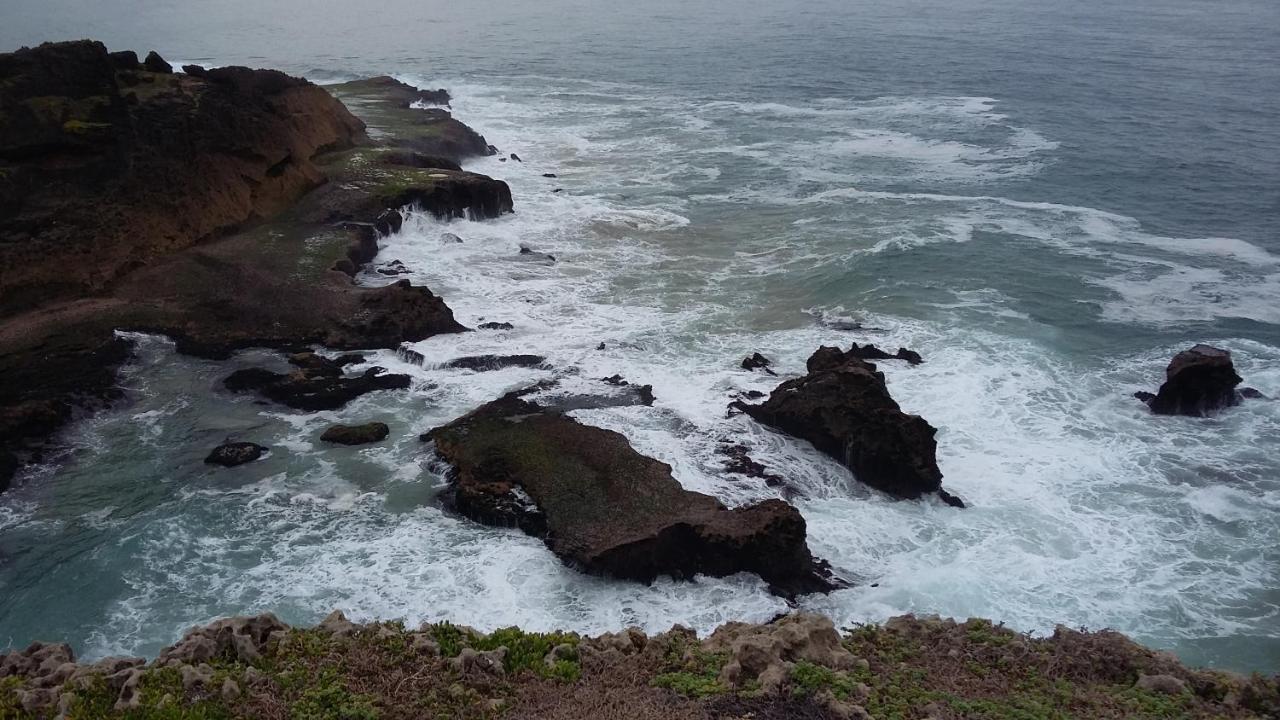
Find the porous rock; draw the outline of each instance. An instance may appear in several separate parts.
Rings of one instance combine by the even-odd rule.
[[[804,661],[837,670],[848,670],[853,666],[855,657],[841,645],[840,636],[830,619],[823,615],[799,613],[785,616],[766,625],[731,622],[719,627],[703,644],[703,648],[711,652],[727,652],[729,657],[720,674],[721,681],[731,687],[739,687],[750,681],[758,681],[765,692],[775,691],[788,679],[791,665],[798,661]]]
[[[251,664],[259,659],[266,650],[273,633],[289,630],[288,626],[270,612],[255,616],[224,618],[204,626],[190,629],[178,643],[161,651],[157,659],[158,665],[177,664],[197,665],[212,659],[231,660]]]

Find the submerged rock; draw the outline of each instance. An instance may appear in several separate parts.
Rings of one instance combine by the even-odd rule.
[[[323,441],[337,444],[352,445],[366,444],[381,441],[389,435],[389,428],[386,424],[379,422],[372,422],[366,424],[354,426],[340,425],[334,425],[325,430],[320,439]]]
[[[204,463],[213,464],[229,467],[241,465],[257,460],[267,451],[266,447],[250,442],[235,442],[223,444],[217,447],[205,458]]]
[[[1148,404],[1154,414],[1168,415],[1207,416],[1239,403],[1240,395],[1235,389],[1243,380],[1235,371],[1229,351],[1203,344],[1199,344],[1174,356],[1166,370],[1166,379],[1156,394],[1142,393],[1137,396]]]
[[[541,538],[559,558],[588,572],[648,582],[663,574],[685,579],[700,573],[718,577],[748,570],[762,576],[776,592],[787,596],[833,588],[807,547],[805,521],[794,507],[776,499],[730,510],[711,496],[686,490],[672,477],[670,466],[636,452],[622,434],[588,425],[521,399],[513,392],[427,434],[440,457],[451,466],[449,503],[460,512],[482,523],[515,526]]]
[[[518,255],[521,259],[528,260],[545,262],[548,264],[552,264],[556,262],[556,258],[552,254],[539,252],[534,250],[528,246],[521,244]]]
[[[515,327],[509,322],[486,322],[480,324],[478,327],[482,329],[495,330],[510,330]]]
[[[936,492],[951,505],[961,504],[957,497],[940,494],[942,474],[936,463],[935,429],[921,417],[904,413],[889,394],[884,377],[872,364],[832,347],[821,347],[807,361],[808,375],[781,383],[764,403],[755,405],[737,402],[732,405],[758,421],[809,442],[850,469],[861,482],[899,498],[915,499]]]

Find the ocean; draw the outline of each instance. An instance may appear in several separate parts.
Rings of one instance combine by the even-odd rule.
[[[0,496],[0,643],[20,647],[35,639],[68,641],[83,655],[153,654],[191,625],[228,614],[273,610],[290,623],[313,623],[337,607],[356,619],[450,620],[486,629],[509,625],[597,632],[633,625],[659,631],[677,622],[706,631],[729,619],[763,621],[788,608],[753,576],[641,585],[585,576],[560,564],[537,539],[448,516],[434,499],[445,482],[417,435],[507,391],[555,377],[570,391],[615,374],[654,386],[655,406],[579,411],[579,420],[623,432],[638,450],[669,463],[683,485],[737,504],[777,495],[760,481],[724,473],[717,446],[730,439],[791,484],[814,551],[853,587],[798,603],[849,625],[908,612],[992,618],[1024,632],[1051,632],[1055,625],[1116,629],[1200,666],[1280,671],[1280,402],[1253,401],[1210,419],[1153,417],[1131,392],[1158,386],[1170,356],[1198,341],[1231,349],[1245,384],[1280,398],[1280,5],[1269,0],[885,1],[532,2],[117,2],[7,0],[0,12],[0,52],[52,39],[96,38],[114,49],[156,50],[173,63],[275,67],[325,84],[379,73],[454,93],[453,113],[523,163],[490,156],[463,165],[509,182],[518,212],[492,222],[443,222],[415,214],[381,249],[445,299],[463,324],[510,321],[515,330],[436,337],[415,345],[422,367],[380,350],[369,361],[415,377],[411,391],[369,395],[338,411],[303,415],[217,390],[226,373],[280,356],[254,350],[222,363],[177,356],[166,339],[138,335],[138,356],[123,372],[128,401],[75,426],[66,437],[77,449]],[[880,363],[899,404],[936,425],[944,485],[971,507],[887,500],[808,445],[724,412],[735,392],[771,389],[779,380],[739,369],[741,358],[759,350],[789,377],[818,346],[855,342],[919,350],[925,364]],[[387,421],[392,438],[364,449],[324,447],[317,437],[331,422]],[[232,471],[207,469],[202,457],[230,434],[272,447],[268,459]],[[487,373],[437,367],[457,355],[541,353],[552,369],[511,368]],[[521,244],[557,257],[554,265],[517,260]]]

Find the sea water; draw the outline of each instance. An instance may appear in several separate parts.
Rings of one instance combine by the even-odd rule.
[[[369,394],[338,411],[304,414],[223,392],[219,380],[236,368],[284,362],[262,350],[219,363],[177,356],[166,339],[136,335],[137,356],[122,373],[128,401],[67,431],[68,452],[0,497],[0,643],[65,639],[86,655],[153,654],[188,626],[223,615],[272,610],[289,622],[313,623],[335,607],[358,619],[450,620],[488,629],[506,625],[599,632],[633,624],[659,631],[678,621],[705,631],[728,619],[765,620],[788,608],[753,575],[642,585],[585,576],[561,564],[534,538],[449,516],[435,500],[444,481],[417,435],[508,391],[553,378],[560,393],[590,393],[611,374],[654,386],[655,405],[576,411],[580,421],[623,432],[638,450],[670,464],[680,483],[736,506],[785,492],[723,471],[722,442],[741,443],[775,475],[808,521],[810,547],[853,586],[798,603],[848,624],[909,612],[989,617],[1023,631],[1048,632],[1057,624],[1120,630],[1195,664],[1276,672],[1280,661],[1280,402],[1253,401],[1210,419],[1153,417],[1130,393],[1157,386],[1170,355],[1198,341],[1230,348],[1246,384],[1280,397],[1280,13],[1273,2],[935,2],[654,2],[623,7],[579,1],[386,4],[378,11],[325,3],[140,3],[133,13],[91,2],[7,2],[0,48],[89,35],[116,49],[157,49],[171,61],[279,67],[323,83],[379,73],[454,93],[453,112],[504,151],[464,165],[510,183],[518,212],[490,222],[444,221],[413,213],[400,232],[382,239],[379,262],[397,259],[446,300],[462,323],[511,322],[515,329],[435,337],[412,345],[422,365],[376,350],[366,361],[415,378],[409,391]],[[895,399],[936,426],[943,484],[971,507],[895,501],[869,490],[812,447],[725,412],[737,392],[771,390],[780,379],[739,369],[740,358],[759,350],[790,378],[817,346],[855,342],[919,350],[925,364],[880,363]],[[388,422],[390,439],[364,448],[330,447],[317,439],[330,423]],[[234,470],[208,469],[202,457],[228,436],[270,446],[266,459]],[[544,354],[548,366],[479,373],[439,366],[458,355]],[[555,264],[521,259],[520,246],[555,255]],[[390,282],[369,271],[361,284]]]

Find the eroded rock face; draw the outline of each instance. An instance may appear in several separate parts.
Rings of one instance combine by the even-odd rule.
[[[1242,380],[1235,370],[1229,351],[1198,343],[1190,349],[1177,354],[1166,369],[1166,379],[1155,395],[1139,392],[1138,397],[1146,402],[1154,413],[1164,415],[1207,416],[1239,403],[1240,395],[1235,388]]]
[[[666,464],[637,453],[621,434],[587,425],[523,400],[513,392],[423,436],[435,442],[437,452],[451,467],[451,504],[456,510],[483,523],[513,525],[540,537],[558,557],[588,572],[648,582],[662,574],[685,579],[699,573],[720,576],[746,571],[756,573],[783,595],[830,590],[833,584],[824,576],[807,548],[805,522],[795,508],[777,499],[730,510],[712,497],[683,489]]]
[[[825,616],[814,614],[794,614],[785,616],[765,625],[731,622],[719,627],[702,645],[707,651],[728,653],[729,659],[722,668],[720,679],[727,687],[740,687],[752,681],[758,682],[765,693],[775,692],[789,679],[795,663],[802,661],[838,670],[847,670],[853,668],[856,658],[841,645],[841,638],[831,620]]]
[[[764,403],[756,405],[736,402],[734,406],[760,422],[809,442],[850,469],[859,480],[894,497],[913,499],[936,493],[951,505],[963,504],[940,489],[942,474],[936,462],[935,429],[921,417],[904,413],[890,395],[883,375],[874,365],[836,348],[822,347],[807,361],[808,375],[781,383]]]

